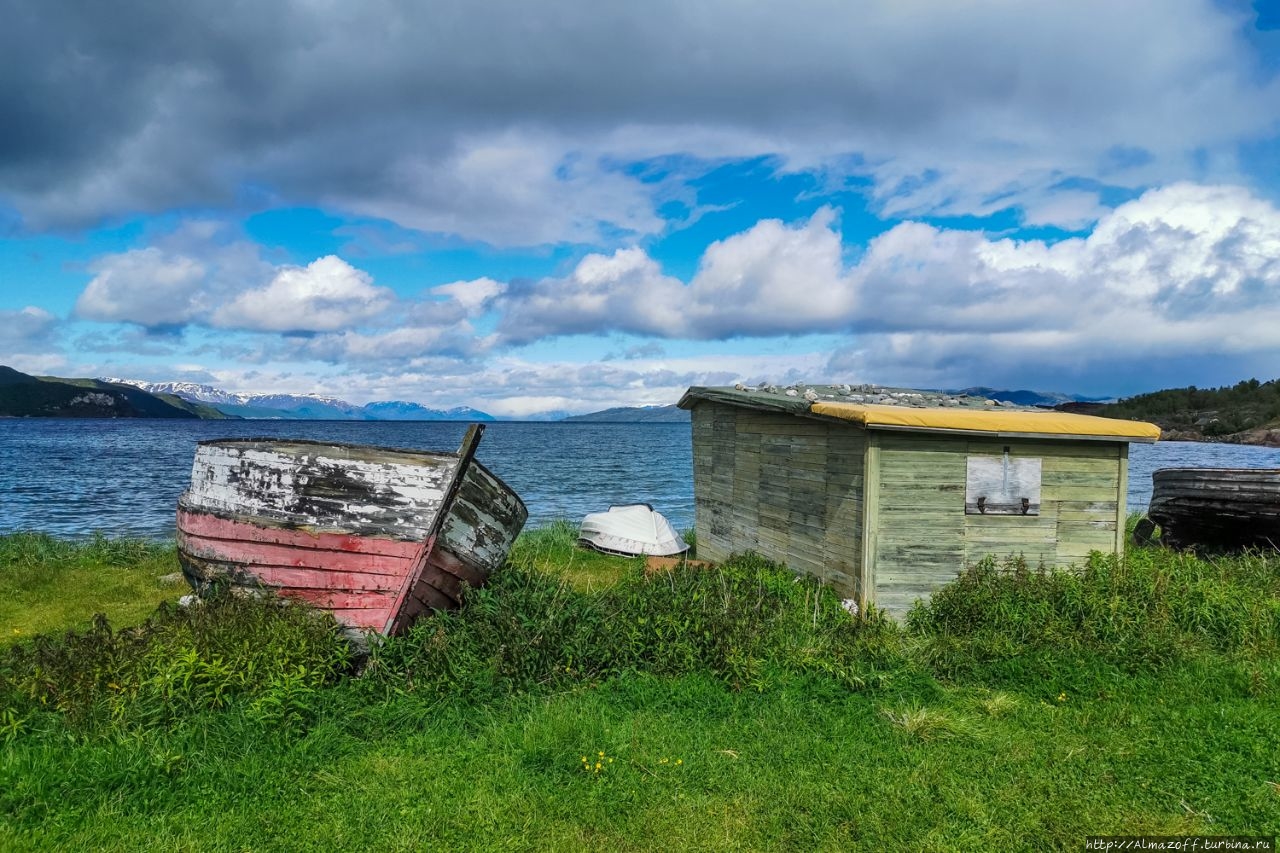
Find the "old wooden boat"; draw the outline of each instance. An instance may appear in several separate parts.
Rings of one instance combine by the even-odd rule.
[[[465,585],[480,586],[501,563],[526,520],[527,510],[517,494],[474,458],[484,427],[472,425],[457,452],[429,452],[293,440],[249,439],[202,441],[196,451],[190,488],[180,497],[177,518],[178,551],[184,574],[198,591],[217,581],[252,589],[266,588],[327,610],[345,627],[391,635],[401,632],[425,611],[455,608]]]
[[[1280,469],[1167,468],[1153,473],[1153,492],[1147,515],[1161,527],[1161,541],[1174,547],[1238,548],[1249,547],[1280,548]]]

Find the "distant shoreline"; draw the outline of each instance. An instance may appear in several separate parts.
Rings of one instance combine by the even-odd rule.
[[[1170,429],[1162,431],[1160,442],[1183,442],[1280,448],[1280,428],[1264,428],[1222,436],[1207,436],[1193,431]],[[624,417],[612,418],[591,418],[579,416],[555,420],[496,420],[483,422],[488,426],[507,425],[547,425],[582,426],[605,425],[628,426],[672,426],[687,425],[687,421],[667,420],[629,420]],[[114,422],[131,421],[176,423],[209,423],[209,420],[194,418],[188,419],[120,416],[28,415],[0,414],[0,420],[25,421],[109,421]],[[280,423],[409,424],[468,424],[478,422],[472,419],[445,420],[437,419],[380,421],[363,419],[269,418],[236,418],[239,423]]]
[[[1160,441],[1182,441],[1215,444],[1228,444],[1274,448],[1280,448],[1280,428],[1262,428],[1221,436],[1208,436],[1192,431],[1171,429],[1162,431]]]

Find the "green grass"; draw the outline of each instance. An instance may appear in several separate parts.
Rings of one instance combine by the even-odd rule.
[[[576,588],[585,591],[599,590],[617,583],[627,572],[642,564],[644,559],[615,556],[577,546],[578,528],[566,519],[559,519],[547,525],[524,532],[517,540],[509,556],[510,563],[539,572],[554,574],[565,579]]]
[[[1273,834],[1280,825],[1280,559],[1257,554],[1203,561],[1152,549],[1118,562],[1095,559],[1081,576],[1034,572],[1016,564],[975,566],[903,627],[848,617],[829,593],[751,557],[717,568],[645,575],[637,562],[572,550],[573,528],[561,525],[522,537],[509,564],[457,614],[436,617],[378,648],[362,676],[350,677],[331,625],[302,608],[226,598],[184,611],[164,609],[138,628],[22,641],[0,660],[0,849],[334,850],[349,849],[897,850],[1080,849],[1086,834]],[[101,545],[63,546],[68,560]]]
[[[993,718],[982,711],[983,690],[946,687],[927,706],[961,734],[925,737],[897,726],[882,711],[911,697],[812,695],[803,689],[736,693],[697,675],[671,679],[640,675],[562,693],[511,698],[494,707],[400,697],[370,706],[337,688],[331,709],[302,737],[284,738],[237,715],[208,716],[176,731],[69,742],[31,739],[9,746],[0,774],[0,806],[7,817],[0,842],[7,849],[474,849],[582,849],[585,845],[627,849],[1078,849],[1090,833],[1217,834],[1275,829],[1280,802],[1273,788],[1280,710],[1274,698],[1262,702],[1199,669],[1130,681],[1115,696],[1072,696],[1063,704],[1024,699],[1015,711]],[[582,756],[614,758],[599,775],[582,771]]]
[[[161,601],[172,600],[190,591],[184,583],[163,580],[179,570],[174,547],[137,540],[96,538],[80,544],[39,534],[23,533],[0,536],[0,646],[39,632],[47,633],[89,626],[95,613],[105,613],[113,623],[126,625],[141,622]]]

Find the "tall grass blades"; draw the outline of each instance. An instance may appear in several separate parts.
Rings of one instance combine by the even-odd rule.
[[[221,593],[188,608],[165,604],[142,626],[116,631],[100,615],[88,631],[39,636],[11,647],[0,657],[0,713],[7,714],[12,729],[43,712],[57,712],[82,729],[104,725],[161,726],[241,700],[255,702],[264,719],[275,706],[282,722],[296,723],[304,693],[330,683],[348,667],[348,648],[331,619],[307,607],[289,606],[269,597],[257,598]]]
[[[781,678],[806,674],[835,679],[850,689],[875,684],[903,665],[898,630],[882,618],[858,619],[848,614],[829,590],[753,556],[743,556],[712,569],[684,567],[647,575],[638,564],[613,587],[583,593],[561,579],[511,561],[484,589],[470,591],[462,610],[422,621],[411,631],[376,648],[364,677],[369,684],[394,691],[462,692],[473,695],[516,692],[598,680],[632,671],[668,675],[708,673],[737,689],[762,689]]]
[[[403,635],[375,645],[363,674],[364,685],[397,693],[415,692],[460,693],[476,699],[536,689],[599,674],[590,667],[590,651],[602,632],[601,617],[589,594],[577,591],[564,579],[511,564],[496,572],[484,588],[468,590],[462,609],[421,620]]]
[[[1092,657],[1129,671],[1148,670],[1205,653],[1274,653],[1280,640],[1280,575],[1274,559],[1257,553],[1205,560],[1160,548],[1137,549],[1124,557],[1094,554],[1080,571],[1030,569],[1022,559],[984,560],[962,572],[955,582],[935,593],[928,604],[917,605],[908,618],[912,632],[929,639],[934,664],[950,673],[999,660],[1008,660],[1036,652],[1050,652],[1059,657]]]
[[[798,575],[749,553],[712,569],[680,569],[649,575],[634,572],[604,597],[603,606],[610,615],[610,636],[620,665],[666,675],[708,670],[737,689],[765,687],[780,674],[819,674],[835,678],[851,688],[861,688],[902,664],[896,627],[882,618],[858,619],[847,613],[831,590],[812,579]]]

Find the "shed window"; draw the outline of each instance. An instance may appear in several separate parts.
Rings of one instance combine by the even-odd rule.
[[[966,514],[1035,516],[1040,514],[1042,458],[1012,457],[1006,452],[1003,456],[968,456],[965,508]]]

